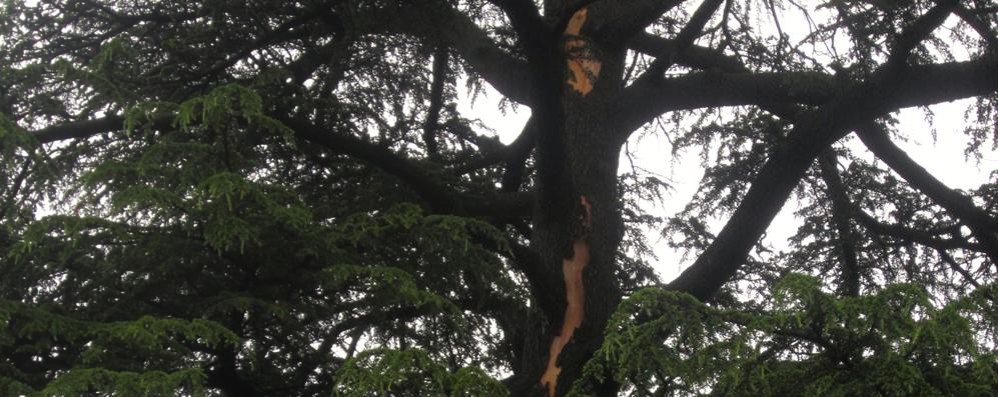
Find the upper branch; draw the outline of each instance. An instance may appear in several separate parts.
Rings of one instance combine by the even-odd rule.
[[[988,24],[977,15],[962,5],[958,5],[954,12],[958,16],[972,28],[987,42],[989,47],[993,49],[998,49],[998,33],[992,30]]]
[[[604,1],[589,6],[604,16],[604,26],[600,32],[602,37],[610,44],[623,44],[642,31],[665,13],[681,4],[684,0],[633,0],[629,1]]]
[[[528,60],[540,61],[551,56],[554,51],[553,31],[547,26],[533,2],[529,0],[488,0],[503,10],[517,34],[528,55]]]
[[[407,6],[383,10],[378,17],[390,20],[395,29],[419,36],[429,41],[441,41],[456,49],[461,58],[466,61],[471,68],[503,95],[516,102],[530,105],[529,69],[526,62],[518,59],[500,49],[492,39],[473,21],[469,17],[443,2],[423,0]]]
[[[756,73],[731,73],[705,72],[680,77],[648,81],[627,87],[617,103],[617,111],[628,131],[632,130],[668,111],[693,109],[710,106],[764,105],[774,103],[790,103],[810,105],[820,105],[839,95],[865,84],[860,83],[842,84],[832,75],[813,72]],[[882,70],[879,78],[873,78],[883,89],[898,94],[891,95],[890,106],[895,109],[933,104],[993,92],[998,83],[998,57],[992,54],[972,61],[919,65],[897,70]]]
[[[711,244],[686,271],[670,284],[671,288],[690,293],[702,300],[709,298],[731,277],[744,262],[750,250],[782,207],[809,167],[821,152],[834,142],[862,123],[905,106],[934,103],[963,97],[990,94],[998,90],[998,56],[994,55],[971,62],[927,66],[901,69],[886,67],[875,73],[865,82],[849,89],[825,105],[801,115],[788,136],[786,144],[772,155],[763,166],[744,198],[727,223]]]
[[[670,48],[666,48],[657,55],[657,57],[643,74],[638,79],[639,82],[647,79],[654,79],[658,78],[670,67],[676,62],[677,54],[684,51],[691,46],[711,17],[725,0],[704,0],[687,23],[678,34],[675,40],[670,41]]]
[[[891,53],[887,61],[887,65],[895,66],[903,64],[910,54],[918,44],[931,34],[936,28],[940,26],[955,9],[959,5],[957,0],[937,0],[937,4],[916,20],[896,37],[893,43]]]
[[[695,45],[680,45],[676,39],[667,39],[648,33],[639,33],[630,39],[627,44],[630,49],[648,55],[656,57],[670,57],[677,64],[701,70],[710,68],[730,73],[749,72],[748,68],[737,59],[714,49]]]

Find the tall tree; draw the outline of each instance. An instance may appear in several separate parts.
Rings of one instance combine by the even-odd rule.
[[[953,190],[927,172],[893,142],[905,135],[894,123],[898,110],[973,97],[969,154],[998,141],[998,19],[992,1],[830,1],[816,5],[782,0],[602,0],[221,1],[7,0],[0,9],[0,111],[1,175],[0,392],[5,395],[78,393],[272,395],[568,395],[798,394],[991,394],[996,383],[994,283],[998,246],[998,189],[992,180],[973,191]],[[697,193],[681,213],[663,222],[644,210],[668,185],[640,169],[624,173],[619,161],[634,133],[666,135],[676,151],[701,149],[706,172]],[[480,94],[486,85],[504,97],[504,105],[529,107],[530,118],[514,141],[504,145],[490,129],[457,108],[462,92]],[[650,246],[641,233],[662,226],[669,242],[697,258],[673,281],[662,285],[649,265]],[[786,251],[774,255],[759,242],[777,213],[796,194],[803,223]],[[853,132],[878,161],[855,153],[858,143],[840,143]],[[714,232],[708,219],[726,219]]]

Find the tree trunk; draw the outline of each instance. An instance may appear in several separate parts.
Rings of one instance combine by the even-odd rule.
[[[566,56],[557,66],[565,73],[551,73],[562,76],[556,103],[548,96],[550,114],[540,114],[544,107],[535,108],[535,117],[541,117],[543,127],[537,139],[537,204],[535,208],[533,246],[540,255],[550,281],[552,303],[539,303],[546,315],[545,336],[538,355],[543,358],[539,376],[534,379],[535,395],[563,396],[580,376],[585,363],[601,345],[606,324],[621,297],[616,270],[615,258],[623,233],[617,181],[617,169],[623,134],[609,121],[608,104],[620,90],[624,51],[607,51],[579,34],[586,17],[584,8],[569,21],[563,46]],[[615,395],[616,387],[611,383],[603,386],[607,395]]]

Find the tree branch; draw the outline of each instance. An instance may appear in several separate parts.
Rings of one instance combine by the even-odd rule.
[[[952,215],[968,226],[992,262],[998,264],[998,239],[996,235],[998,231],[998,222],[985,211],[976,207],[971,198],[949,188],[933,176],[911,158],[901,149],[895,145],[881,128],[873,123],[865,123],[856,130],[864,145],[914,187],[926,195]]]
[[[853,208],[851,212],[858,223],[871,232],[877,235],[886,236],[901,240],[905,242],[915,243],[938,250],[963,249],[980,252],[981,248],[979,244],[974,244],[962,239],[955,238],[943,239],[939,235],[943,233],[914,229],[898,224],[881,222],[869,214],[857,208]]]
[[[638,84],[647,79],[659,79],[663,73],[676,62],[677,55],[683,52],[692,45],[695,40],[711,17],[725,0],[704,0],[687,23],[677,35],[675,39],[670,42],[672,48],[666,48],[658,54],[656,58],[644,73],[637,78]]]
[[[917,104],[927,104],[969,96],[990,94],[998,89],[998,63],[995,55],[969,62],[900,69],[885,66],[871,75],[869,79],[815,110],[802,114],[789,134],[785,146],[775,152],[763,166],[746,195],[717,237],[689,268],[668,286],[673,289],[690,293],[703,301],[710,298],[737,270],[744,262],[750,250],[782,207],[810,165],[822,151],[864,121],[873,119],[902,107]]]
[[[489,2],[499,7],[505,13],[525,50],[528,57],[528,62],[537,62],[546,63],[545,59],[551,57],[555,52],[554,31],[549,28],[542,18],[537,8],[531,0],[489,0]]]
[[[831,199],[832,211],[832,222],[836,230],[838,240],[837,245],[839,256],[842,263],[842,291],[844,296],[854,297],[859,295],[860,287],[860,270],[851,218],[850,201],[846,190],[838,170],[836,154],[830,150],[826,150],[820,157],[818,163],[821,177],[828,190],[828,195]]]
[[[35,131],[29,134],[42,144],[71,139],[79,139],[86,138],[103,133],[121,130],[125,121],[123,117],[117,116],[108,116],[103,118],[57,124]]]
[[[976,279],[969,271],[965,269],[951,256],[947,252],[943,250],[936,250],[943,262],[944,262],[953,270],[958,273],[970,284],[976,288],[980,288],[981,285]]]
[[[972,28],[987,42],[989,47],[993,49],[998,49],[998,35],[989,26],[985,21],[962,5],[958,5],[953,12]]]
[[[503,193],[485,197],[459,192],[443,184],[430,172],[386,148],[350,135],[332,133],[309,122],[282,117],[273,117],[293,130],[299,137],[324,147],[329,150],[367,162],[396,177],[411,188],[436,211],[460,215],[481,216],[492,216],[505,219],[510,217],[527,216],[532,212],[532,194],[524,192]],[[114,115],[102,118],[55,125],[29,133],[41,144],[70,139],[83,139],[99,134],[123,130],[124,117]],[[175,128],[171,125],[173,118],[163,116],[153,121],[155,128],[166,131]]]
[[[440,46],[434,52],[432,68],[432,78],[430,96],[430,103],[427,112],[427,116],[423,126],[423,137],[429,157],[434,160],[439,159],[439,146],[437,142],[437,133],[439,129],[439,124],[440,112],[443,107],[443,92],[447,73],[448,53],[447,48]]]
[[[694,45],[690,45],[682,48],[676,40],[664,38],[643,32],[632,37],[627,44],[629,49],[651,56],[658,57],[667,56],[674,50],[673,59],[677,64],[697,69],[716,69],[730,73],[750,72],[738,59],[711,48]]]
[[[284,117],[274,117],[294,131],[297,136],[336,152],[367,162],[396,177],[411,188],[437,212],[468,215],[493,216],[499,218],[505,218],[530,215],[532,194],[520,193],[499,194],[489,197],[476,196],[456,191],[442,183],[428,171],[386,148],[350,135],[336,134],[308,122]]]
[[[668,11],[681,4],[684,0],[632,0],[624,2],[605,1],[593,4],[589,7],[596,13],[603,16],[605,28],[601,29],[599,36],[603,40],[612,45],[626,42],[639,33]]]
[[[899,66],[904,64],[911,53],[917,46],[937,28],[941,25],[954,10],[958,4],[958,0],[936,0],[937,4],[907,27],[897,36],[891,47],[891,52],[887,60],[886,65],[894,67]]]
[[[422,37],[431,42],[443,42],[455,49],[460,57],[477,73],[504,96],[519,103],[530,105],[531,88],[527,63],[514,57],[500,49],[478,25],[468,17],[442,1],[420,0],[406,6],[380,10],[378,25],[384,27],[384,19],[391,19],[390,25],[401,31]]]
[[[669,111],[696,109],[709,106],[734,106],[776,103],[793,103],[809,105],[820,105],[842,93],[861,90],[862,84],[843,85],[834,76],[815,72],[757,73],[725,73],[707,72],[643,83],[627,87],[616,102],[615,112],[620,115],[625,131],[631,131]],[[892,71],[882,70],[868,80],[881,85],[884,92],[892,92],[890,100],[878,105],[895,109],[914,106],[920,106],[991,93],[998,87],[998,56],[991,54],[972,61],[919,65]]]

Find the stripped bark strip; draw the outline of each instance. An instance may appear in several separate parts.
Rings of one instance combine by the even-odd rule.
[[[601,69],[601,62],[596,56],[585,39],[580,36],[581,29],[587,18],[588,12],[586,8],[582,8],[573,15],[565,29],[564,33],[568,38],[565,44],[565,50],[568,58],[567,62],[570,73],[567,83],[577,92],[584,96],[592,90]]]
[[[581,195],[580,200],[584,212],[582,219],[582,233],[573,241],[573,253],[572,257],[564,259],[562,264],[566,295],[566,308],[560,333],[553,340],[550,347],[547,367],[540,381],[541,385],[547,388],[548,396],[552,397],[556,395],[557,380],[561,370],[557,363],[558,356],[571,339],[576,329],[580,326],[584,319],[585,291],[583,281],[583,270],[590,260],[590,247],[586,233],[591,225],[591,206],[586,197]]]

